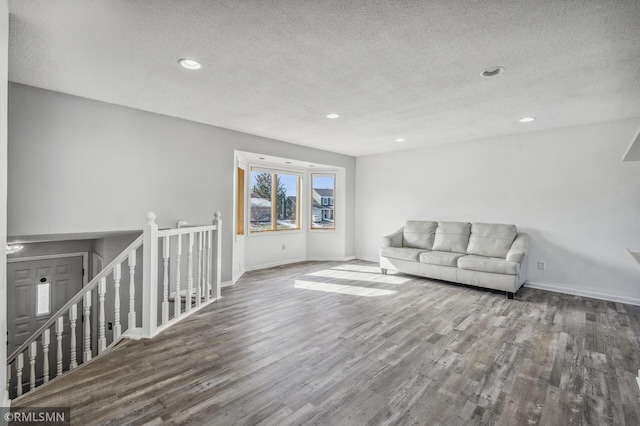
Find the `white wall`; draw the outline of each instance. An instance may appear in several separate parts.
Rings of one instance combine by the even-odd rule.
[[[402,226],[407,219],[512,223],[531,235],[528,283],[567,292],[640,304],[640,271],[624,248],[640,249],[640,163],[621,163],[621,158],[639,124],[639,119],[503,137],[494,139],[438,146],[416,151],[361,157],[357,159],[356,257],[377,261],[380,238]],[[547,261],[547,270],[537,270],[537,260]]]
[[[291,231],[289,232],[279,232],[265,233],[258,235],[251,235],[247,236],[245,249],[246,251],[246,270],[262,269],[262,268],[302,261],[306,260],[306,235],[305,231]]]
[[[159,227],[174,227],[178,220],[186,220],[191,224],[211,223],[214,211],[221,210],[223,222],[222,281],[232,280],[233,196],[235,169],[234,150],[256,152],[308,162],[337,165],[346,169],[346,228],[344,242],[348,255],[354,255],[355,159],[351,157],[183,120],[12,83],[9,87],[9,150],[8,227],[9,235],[28,235],[142,229],[148,210],[157,214]]]
[[[7,210],[6,206],[7,200],[7,96],[8,68],[8,24],[9,16],[7,0],[0,0],[0,332],[0,336],[6,336],[6,319],[7,315],[6,306],[6,252],[2,248],[6,246],[7,234]],[[9,405],[7,392],[4,385],[6,381],[6,345],[2,343],[0,350],[0,382],[0,407]]]

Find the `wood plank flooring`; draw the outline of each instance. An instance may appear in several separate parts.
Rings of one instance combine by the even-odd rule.
[[[634,377],[640,365],[640,307],[523,288],[512,301],[500,293],[397,274],[382,276],[374,263],[355,261],[350,262],[309,262],[248,273],[234,286],[223,289],[223,299],[150,341],[130,341],[62,378],[57,379],[14,402],[15,406],[71,406],[72,424],[317,425],[375,425],[404,424],[435,425],[640,425],[640,393]]]

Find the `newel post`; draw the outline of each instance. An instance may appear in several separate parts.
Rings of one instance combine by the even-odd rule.
[[[142,338],[152,338],[157,332],[158,272],[158,227],[155,221],[156,215],[150,211],[147,216],[147,223],[144,228],[143,239],[143,269],[142,292]]]
[[[221,249],[222,241],[222,223],[220,211],[215,211],[213,223],[217,228],[213,234],[213,264],[215,269],[214,282],[214,299],[221,299],[221,261],[222,247]]]

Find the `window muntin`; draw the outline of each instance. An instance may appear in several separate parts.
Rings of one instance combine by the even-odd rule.
[[[336,174],[311,174],[311,191],[312,195],[311,200],[311,229],[335,230],[335,190]]]
[[[298,200],[300,199],[300,176],[284,171],[273,172],[261,170],[252,170],[250,186],[250,233],[273,231],[300,230],[299,214],[300,208]]]

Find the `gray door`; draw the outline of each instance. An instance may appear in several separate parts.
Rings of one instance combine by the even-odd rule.
[[[8,354],[12,353],[36,331],[59,309],[82,288],[83,276],[83,258],[79,256],[61,258],[12,262],[7,265],[7,296]],[[69,368],[70,358],[70,327],[68,315],[65,314],[63,341],[63,362],[65,370]],[[55,326],[50,327],[51,344],[49,350],[49,378],[55,378],[57,345]],[[43,375],[43,358],[42,341],[38,338],[38,353],[36,363],[36,381],[41,383]],[[78,320],[76,327],[78,355],[82,354],[80,345],[82,340],[81,304],[78,304]],[[24,362],[23,382],[29,384],[29,354],[26,350]]]

